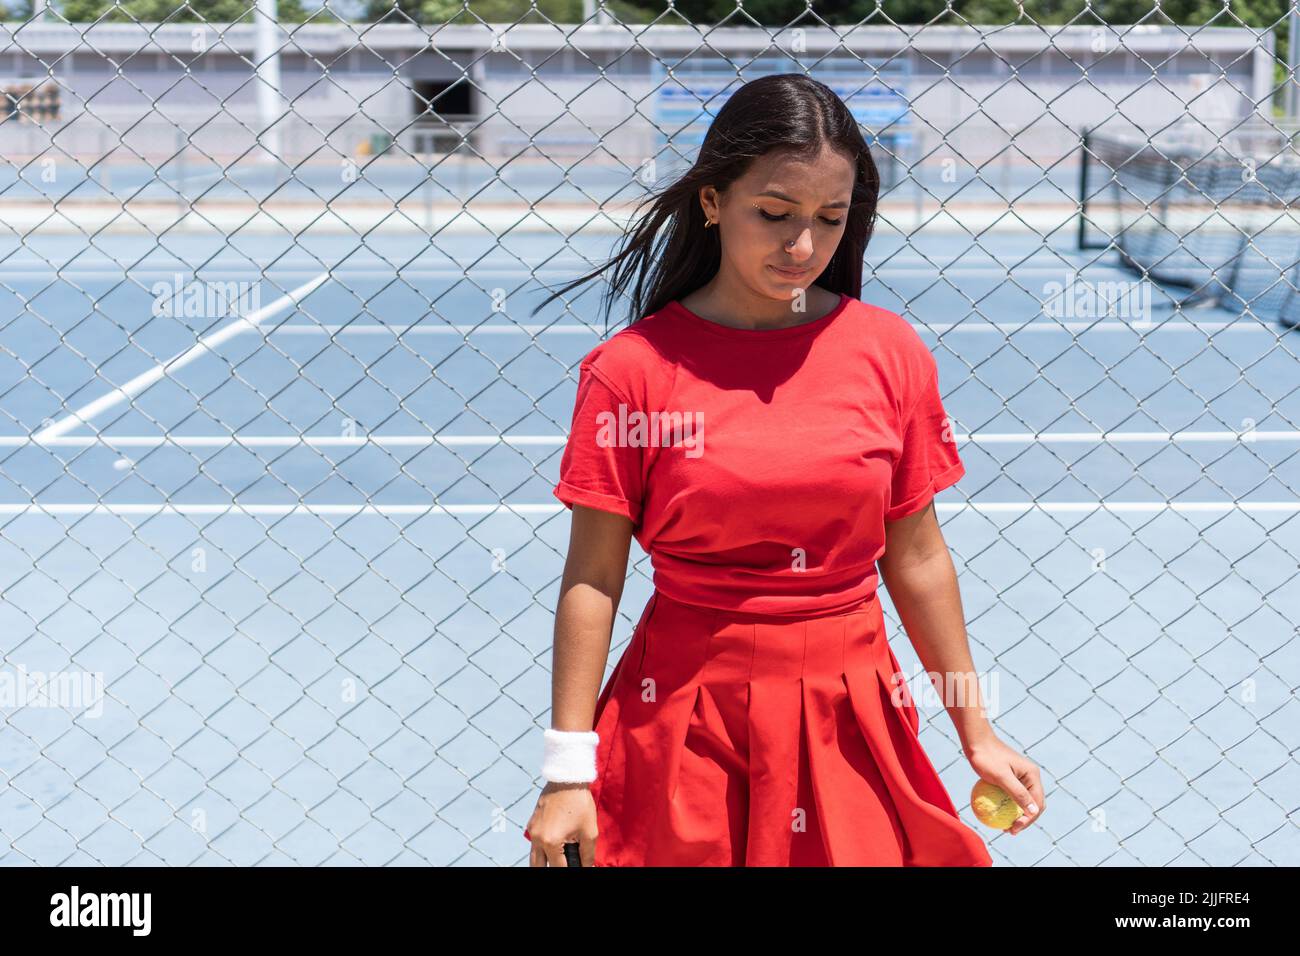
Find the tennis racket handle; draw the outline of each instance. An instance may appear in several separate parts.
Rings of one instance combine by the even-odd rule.
[[[566,860],[567,866],[574,867],[580,867],[582,864],[579,849],[579,844],[575,842],[569,842],[564,844],[564,853]]]

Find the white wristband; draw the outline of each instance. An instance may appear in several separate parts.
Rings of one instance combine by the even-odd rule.
[[[544,730],[544,752],[541,775],[549,782],[593,782],[596,778],[596,752],[599,737],[595,731],[565,731],[549,728]]]

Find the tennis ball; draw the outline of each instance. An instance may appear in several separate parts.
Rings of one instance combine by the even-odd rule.
[[[971,793],[971,806],[977,818],[987,826],[1001,830],[1008,830],[1023,813],[1022,809],[1002,788],[980,779],[974,786]]]

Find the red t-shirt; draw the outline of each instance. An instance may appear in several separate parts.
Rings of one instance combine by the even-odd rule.
[[[730,328],[695,315],[676,301],[600,343],[582,360],[572,425],[553,494],[569,507],[576,503],[625,515],[634,522],[633,535],[652,560],[654,587],[677,601],[730,610],[794,616],[840,611],[874,594],[879,579],[875,562],[884,552],[886,522],[914,513],[965,474],[938,390],[936,362],[917,332],[899,315],[844,294],[837,307],[821,319],[786,328],[762,330]]]

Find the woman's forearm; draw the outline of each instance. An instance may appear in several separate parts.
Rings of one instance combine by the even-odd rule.
[[[577,583],[562,591],[556,613],[553,652],[552,685],[552,728],[568,731],[588,731],[593,729],[594,710],[611,644],[612,624],[620,596],[606,593],[588,584]]]
[[[907,634],[941,698],[966,752],[994,733],[985,712],[983,695],[970,651],[957,579],[950,555],[945,548],[921,560],[911,561],[893,570],[886,585]]]

